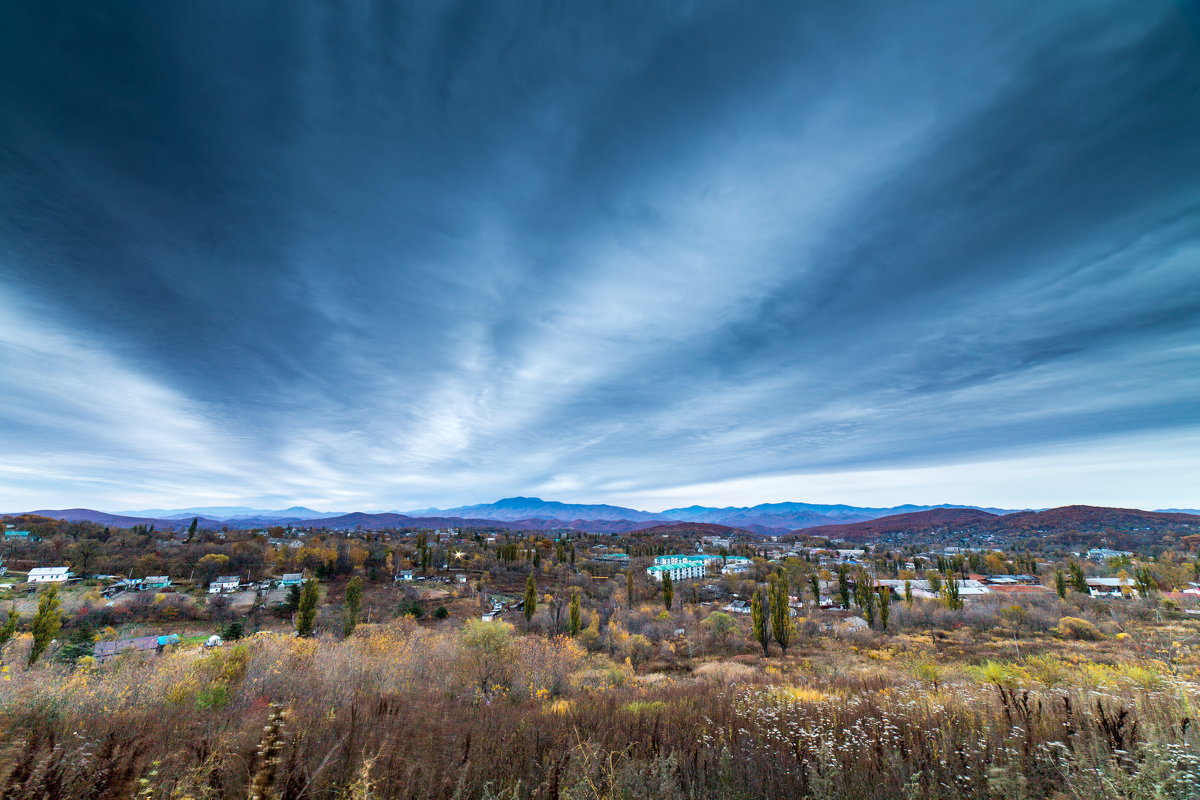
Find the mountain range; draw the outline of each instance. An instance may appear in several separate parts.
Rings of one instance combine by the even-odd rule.
[[[1138,531],[1200,530],[1200,516],[1187,513],[1079,506],[1020,511],[964,506],[902,506],[878,508],[800,503],[777,503],[721,508],[695,506],[652,512],[609,505],[582,505],[515,496],[487,504],[406,512],[318,512],[299,506],[276,511],[236,507],[199,507],[187,509],[153,509],[116,514],[81,508],[25,512],[68,521],[88,521],[117,528],[151,524],[161,529],[180,529],[197,518],[201,528],[246,528],[286,525],[303,528],[380,530],[406,528],[502,528],[531,531],[568,528],[595,533],[618,534],[641,530],[671,531],[746,532],[774,535],[794,532],[810,536],[857,541],[901,541],[958,536],[984,541],[989,536],[1042,536],[1086,532],[1124,531],[1135,538]]]

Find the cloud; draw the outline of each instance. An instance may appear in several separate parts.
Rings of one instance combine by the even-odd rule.
[[[349,3],[335,11],[228,3],[191,7],[10,4],[0,14],[0,256],[12,316],[1,340],[0,444],[22,457],[1,500],[7,505],[153,505],[238,502],[381,508],[456,504],[543,487],[595,502],[781,475],[857,475],[893,492],[892,469],[936,481],[943,464],[1010,462],[1005,454],[1048,445],[1076,452],[1127,435],[1155,444],[1197,425],[1200,188],[1200,50],[1173,3],[1153,3],[996,4],[983,9],[945,1],[905,10],[891,3],[614,4],[569,10],[557,4]],[[995,474],[980,472],[964,493],[984,497]],[[1151,478],[1166,506],[1192,502]]]

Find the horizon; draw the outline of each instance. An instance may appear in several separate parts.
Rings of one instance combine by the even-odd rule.
[[[872,0],[850,7],[797,3],[697,4],[687,9],[630,2],[575,9],[537,3],[463,11],[437,5],[323,15],[302,7],[118,6],[8,4],[0,13],[0,116],[7,134],[0,180],[0,508],[130,508],[211,506],[422,509],[523,494],[644,509],[745,506],[815,497],[863,507],[954,504],[1000,508],[1046,508],[1075,504],[1148,509],[1200,507],[1200,34],[1192,10],[1166,0],[981,6],[939,0],[913,8]]]

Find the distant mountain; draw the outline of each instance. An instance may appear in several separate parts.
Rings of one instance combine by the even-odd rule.
[[[653,525],[654,521],[612,520],[562,520],[554,518],[532,518],[509,520],[447,516],[413,516],[396,513],[367,514],[356,512],[335,517],[301,521],[296,523],[296,527],[348,530],[359,528],[366,530],[413,528],[494,528],[517,530],[547,530],[567,528],[594,533],[624,533]]]
[[[134,511],[125,511],[113,512],[119,515],[162,519],[193,518],[199,516],[217,520],[260,520],[267,521],[312,519],[337,516],[345,512],[322,512],[299,506],[294,506],[283,510],[266,510],[243,507],[201,507],[177,509],[149,509]]]
[[[812,504],[795,502],[767,503],[749,507],[717,507],[693,506],[652,512],[610,505],[585,505],[548,501],[534,497],[513,497],[490,503],[444,509],[425,509],[406,513],[445,516],[454,516],[511,521],[533,518],[568,520],[605,520],[702,522],[741,528],[763,533],[778,533],[804,527],[867,520],[899,513],[942,508],[973,508],[968,506],[925,506],[909,505],[881,508]],[[1007,513],[1001,509],[983,509],[992,512]]]
[[[48,510],[37,510],[24,513],[72,522],[90,522],[112,527],[128,528],[137,525],[152,525],[160,529],[173,529],[187,527],[193,517],[185,519],[170,519],[119,515],[88,509],[78,508],[74,509]],[[212,519],[200,518],[199,523],[200,527],[220,527],[222,523]]]
[[[510,497],[491,503],[444,509],[430,508],[406,513],[413,515],[422,514],[512,521],[537,518],[567,520],[573,519],[646,521],[671,519],[668,515],[603,504],[591,505],[562,503],[557,501],[547,501],[534,497]]]

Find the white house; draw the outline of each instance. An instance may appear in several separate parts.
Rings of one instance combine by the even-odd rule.
[[[149,589],[169,588],[172,584],[169,576],[164,575],[158,576],[148,576],[141,580],[144,588]]]
[[[220,593],[237,591],[241,582],[240,576],[220,576],[210,583],[208,589],[208,593]]]
[[[29,571],[27,579],[29,583],[57,583],[69,581],[71,574],[68,567],[64,566],[62,567],[54,567],[34,568]]]
[[[1132,597],[1138,594],[1134,588],[1135,584],[1134,580],[1130,578],[1111,577],[1113,578],[1085,578],[1090,594],[1101,597]]]

